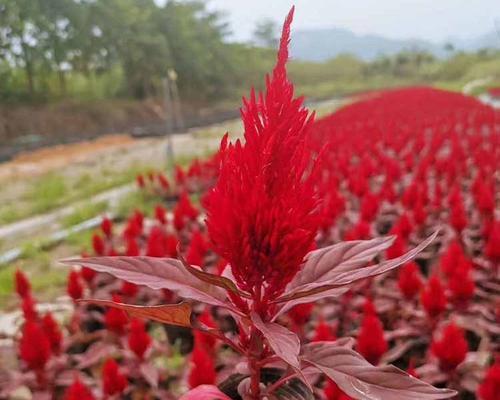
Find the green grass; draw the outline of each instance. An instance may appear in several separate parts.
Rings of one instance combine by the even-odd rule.
[[[107,202],[99,202],[95,203],[89,203],[79,207],[71,214],[62,219],[62,226],[68,228],[83,222],[99,215],[105,212],[107,208]]]

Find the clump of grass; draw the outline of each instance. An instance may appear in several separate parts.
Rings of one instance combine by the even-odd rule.
[[[62,175],[50,174],[40,178],[34,185],[31,192],[30,197],[33,201],[32,208],[34,213],[42,213],[47,211],[58,205],[62,204],[64,197],[67,192],[67,185]]]

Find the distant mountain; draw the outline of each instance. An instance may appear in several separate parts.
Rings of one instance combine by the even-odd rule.
[[[358,35],[347,29],[332,28],[328,29],[295,30],[291,44],[291,56],[297,59],[316,61],[324,61],[343,53],[349,53],[355,55],[364,60],[371,60],[380,55],[391,55],[404,50],[426,50],[439,57],[447,55],[443,44],[436,44],[428,41],[417,39],[393,39],[374,34]],[[455,48],[469,51],[487,47],[500,47],[500,36],[495,32],[470,40],[449,40],[454,44]]]

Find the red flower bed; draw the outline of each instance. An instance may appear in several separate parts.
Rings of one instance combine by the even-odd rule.
[[[291,14],[285,24],[278,60],[263,95],[252,93],[242,110],[246,138],[230,144],[225,136],[220,150],[210,161],[195,161],[186,172],[178,167],[172,183],[160,172],[137,178],[139,187],[157,195],[161,203],[147,216],[135,211],[121,227],[106,219],[92,241],[95,256],[70,261],[67,291],[74,303],[73,312],[61,323],[37,309],[28,279],[19,270],[14,278],[25,320],[16,341],[19,357],[18,369],[1,370],[1,398],[23,386],[44,398],[225,399],[295,398],[300,399],[436,399],[452,397],[457,390],[462,398],[498,399],[499,388],[500,256],[499,182],[500,158],[500,115],[489,107],[463,95],[429,88],[410,88],[376,93],[315,122],[294,94],[286,73]]]

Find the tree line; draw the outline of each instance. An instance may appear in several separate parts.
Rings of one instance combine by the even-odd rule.
[[[0,0],[0,100],[49,99],[87,91],[90,96],[123,96],[142,98],[159,94],[161,90],[161,81],[168,69],[173,69],[178,73],[180,90],[186,98],[208,99],[223,96],[236,85],[242,85],[260,73],[262,60],[269,57],[269,52],[246,45],[227,43],[228,25],[220,13],[207,10],[203,1],[168,1],[162,6],[151,0]]]

